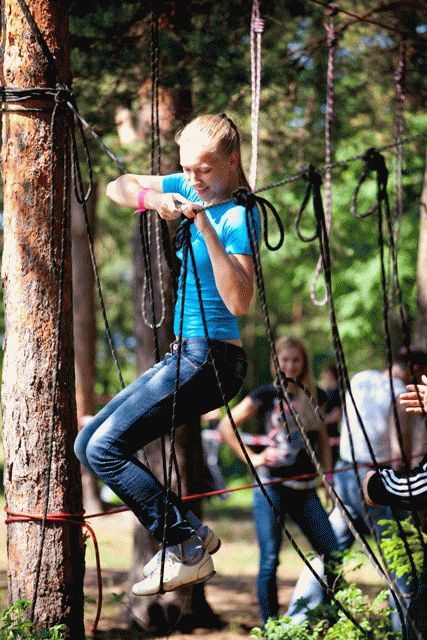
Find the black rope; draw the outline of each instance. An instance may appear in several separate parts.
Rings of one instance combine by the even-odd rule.
[[[27,5],[24,0],[17,0],[29,24],[39,46],[47,62],[47,68],[45,74],[47,84],[54,84],[59,81],[59,74],[54,57],[47,44],[44,38]]]
[[[262,197],[255,194],[255,192],[249,192],[245,187],[241,187],[233,192],[232,197],[233,202],[244,207],[247,210],[251,210],[256,206],[261,213],[263,219],[264,241],[267,247],[271,251],[275,251],[282,247],[285,237],[284,226],[276,209],[271,202]],[[269,240],[268,233],[268,211],[272,214],[276,223],[279,233],[279,238],[276,244],[272,245]]]
[[[208,348],[209,360],[214,370],[217,383],[227,415],[237,440],[244,455],[246,461],[257,484],[265,498],[279,525],[289,540],[298,555],[337,606],[364,636],[371,638],[371,633],[365,631],[358,623],[344,605],[337,601],[332,590],[329,586],[317,573],[299,547],[296,541],[284,523],[281,522],[280,516],[270,498],[256,470],[251,461],[232,416],[231,410],[224,393],[221,380],[210,346],[207,323],[203,304],[200,280],[198,274],[197,267],[192,246],[190,242],[189,249],[195,280],[203,326]],[[255,225],[251,229],[250,222],[252,212],[246,208],[246,214],[247,226],[252,249],[257,245]],[[251,255],[255,256],[255,252]]]
[[[366,435],[362,421],[354,401],[350,386],[342,348],[337,327],[332,295],[329,243],[324,215],[323,204],[321,198],[319,179],[315,177],[314,186],[314,193],[318,195],[313,200],[314,209],[318,223],[320,222],[320,231],[319,240],[321,244],[321,254],[324,265],[325,279],[330,307],[331,324],[333,329],[334,345],[336,351],[339,374],[339,385],[341,401],[345,415],[349,437],[354,470],[356,475],[359,493],[363,497],[362,488],[354,453],[354,448],[351,431],[348,426],[349,424],[345,399],[343,380],[345,382],[359,421],[370,451],[372,450],[369,440]],[[397,605],[404,632],[406,634],[406,627],[404,623],[403,614],[400,607],[397,594],[394,589],[390,589]],[[396,588],[394,577],[390,573],[386,562],[385,569],[389,582]],[[371,522],[365,504],[362,498],[363,507],[369,523]],[[417,636],[422,640],[414,626],[413,621],[408,618]],[[375,456],[371,456],[373,461],[374,466],[378,471],[378,466]],[[385,563],[381,547],[379,545],[379,552]]]
[[[389,245],[392,267],[392,280],[395,284],[399,307],[401,325],[403,333],[405,349],[411,366],[410,355],[410,336],[407,318],[404,309],[402,292],[399,281],[397,254],[393,225],[393,218],[389,201],[387,188],[388,180],[388,170],[383,156],[374,149],[370,149],[365,161],[366,166],[362,178],[366,178],[372,171],[376,173],[377,191],[376,207],[371,207],[371,211],[376,211],[378,215],[378,243],[380,255],[382,298],[382,311],[386,342],[387,361],[394,420],[410,497],[412,497],[412,491],[409,478],[410,466],[404,447],[401,425],[397,409],[397,403],[392,381],[392,370],[393,360],[392,347],[389,323],[389,308],[384,251],[383,212],[383,205],[389,240]],[[417,571],[404,532],[397,518],[395,518],[410,560],[412,578],[414,582],[417,577]],[[424,547],[421,525],[417,512],[413,509],[412,514],[421,546]],[[359,180],[359,187],[364,182]],[[353,211],[357,212],[356,206]]]

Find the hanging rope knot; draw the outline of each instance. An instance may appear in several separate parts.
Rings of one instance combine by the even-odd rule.
[[[329,3],[325,8],[325,12],[331,17],[333,17],[337,15],[339,11],[339,10],[338,6],[333,3]]]
[[[262,18],[258,17],[253,19],[252,28],[254,33],[258,34],[262,34],[264,32],[265,26],[265,22]]]
[[[323,182],[322,178],[320,174],[316,169],[314,165],[310,164],[307,166],[303,167],[302,172],[302,177],[309,182],[311,186],[318,187],[320,188]]]
[[[56,103],[59,104],[66,104],[70,101],[72,100],[72,93],[70,89],[65,85],[59,84],[56,85],[57,90],[54,97]]]
[[[232,198],[233,202],[246,208],[247,209],[252,209],[256,204],[257,197],[254,193],[249,191],[244,187],[240,187],[232,193]]]
[[[360,218],[364,218],[374,213],[379,208],[379,204],[386,196],[388,177],[388,171],[384,157],[375,147],[371,147],[363,154],[362,159],[364,166],[364,170],[359,180],[353,195],[351,203],[351,214],[355,217]],[[362,185],[373,170],[377,176],[377,191],[378,189],[377,201],[370,209],[360,214],[357,208],[358,195]]]
[[[377,174],[381,184],[387,183],[388,176],[388,172],[385,161],[384,156],[374,147],[370,147],[363,155],[362,159],[365,165],[365,171],[369,172],[374,170]]]
[[[295,226],[296,234],[301,241],[307,243],[311,242],[319,236],[319,216],[321,211],[324,217],[320,188],[323,182],[320,174],[316,169],[314,165],[310,164],[303,167],[301,171],[301,177],[307,181],[308,183],[304,198],[296,217]],[[313,205],[316,221],[316,230],[310,235],[305,235],[301,230],[301,224],[302,216],[306,208],[312,194],[313,194]]]

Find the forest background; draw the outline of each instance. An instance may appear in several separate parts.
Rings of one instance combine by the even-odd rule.
[[[217,2],[155,2],[160,21],[160,120],[162,155],[169,167],[176,152],[173,136],[180,124],[193,114],[227,112],[243,130],[244,165],[248,171],[250,158],[250,51],[249,32],[251,3],[234,0]],[[147,125],[150,107],[150,3],[121,2],[119,12],[115,1],[70,2],[73,88],[81,113],[133,173],[150,173],[150,143]],[[303,162],[324,163],[324,134],[327,49],[325,39],[325,11],[314,3],[296,1],[261,3],[265,25],[263,38],[258,187],[298,172]],[[340,332],[350,372],[385,365],[385,347],[381,308],[379,255],[376,237],[376,216],[359,221],[350,215],[350,198],[364,167],[359,160],[333,173],[333,228],[331,236],[334,293]],[[396,100],[394,81],[399,52],[399,36],[370,24],[356,22],[341,14],[336,19],[337,29],[351,23],[339,36],[335,68],[335,113],[332,134],[333,161],[338,161],[395,140]],[[316,374],[333,355],[328,308],[313,306],[309,294],[318,254],[318,243],[304,244],[295,235],[294,222],[306,185],[301,181],[263,193],[277,208],[286,228],[285,246],[276,254],[261,248],[271,321],[277,334],[294,333],[306,339],[311,351]],[[99,197],[96,206],[96,251],[109,317],[127,381],[135,372],[134,311],[132,305],[132,235],[136,223],[128,211],[108,202],[104,194],[106,182],[118,176],[117,166],[90,140]],[[407,136],[425,130],[426,115],[423,111],[423,50],[421,39],[426,27],[419,2],[368,3],[359,2],[347,8],[399,28],[407,37],[404,120]],[[412,324],[417,315],[416,263],[419,238],[420,204],[424,173],[423,139],[404,146],[403,187],[403,216],[398,237],[400,281]],[[269,378],[268,349],[260,306],[257,302],[240,325],[251,365],[246,383],[249,388]],[[108,351],[102,319],[98,313],[97,395],[113,394],[120,388]],[[375,185],[371,179],[360,195],[361,209],[375,200]],[[395,150],[385,152],[390,173],[389,192],[393,201]],[[180,114],[169,107],[177,93],[184,97]],[[118,121],[122,122],[122,141],[118,142]],[[308,213],[306,228],[314,228]],[[318,297],[324,294],[321,278]]]
[[[243,131],[244,167],[250,167],[250,1],[217,1],[156,2],[154,6],[160,19],[160,121],[163,173],[177,167],[177,152],[173,137],[177,128],[194,114],[227,112]],[[374,4],[366,2],[342,3],[343,7],[385,22],[395,30],[388,31],[338,14],[335,19],[339,35],[335,67],[335,114],[332,133],[333,160],[339,161],[364,152],[369,147],[392,143],[396,136],[396,95],[394,78],[399,61],[402,34],[406,47],[404,122],[407,136],[425,131],[426,116],[423,110],[424,33],[422,2],[404,1]],[[129,172],[150,173],[151,3],[121,2],[89,0],[69,3],[73,89],[81,114],[127,166]],[[263,42],[258,187],[299,172],[302,162],[323,163],[327,56],[324,9],[311,1],[266,2],[260,4],[265,23]],[[385,342],[381,308],[380,266],[375,215],[359,221],[350,215],[350,200],[364,167],[360,161],[350,163],[333,174],[333,226],[331,236],[334,296],[339,326],[350,374],[364,368],[385,366]],[[286,229],[285,245],[274,254],[261,247],[270,316],[276,335],[291,333],[304,337],[310,349],[316,374],[334,357],[328,309],[311,304],[309,292],[318,256],[317,243],[304,244],[295,235],[294,222],[306,188],[303,180],[263,193],[277,208]],[[89,136],[96,186],[95,216],[96,254],[110,323],[126,383],[132,380],[141,365],[136,356],[138,345],[135,328],[141,322],[140,311],[134,304],[134,242],[137,224],[130,211],[113,205],[104,195],[106,183],[118,176],[118,169]],[[417,346],[427,348],[426,262],[427,227],[420,225],[420,199],[425,183],[422,139],[404,145],[403,182],[403,214],[397,237],[400,283]],[[257,300],[240,328],[250,364],[245,390],[269,380],[269,354],[260,304]],[[102,316],[97,312],[95,396],[110,396],[121,388],[109,352]],[[389,193],[394,206],[396,155],[391,149],[384,154],[390,171]],[[362,210],[375,201],[375,184],[373,179],[365,184],[359,197]],[[397,326],[397,303],[394,295],[392,316],[393,342],[396,349],[402,338]],[[313,229],[310,207],[303,225],[306,230]],[[147,341],[142,346],[152,357],[152,343]],[[83,342],[83,348],[89,346],[89,332]]]

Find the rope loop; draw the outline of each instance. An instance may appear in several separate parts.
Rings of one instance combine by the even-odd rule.
[[[360,189],[367,178],[372,171],[376,172],[377,176],[378,192],[378,197],[381,202],[386,192],[388,177],[388,171],[384,157],[375,147],[371,147],[363,154],[362,159],[364,166],[364,170],[359,180],[353,195],[350,206],[351,214],[358,219],[362,219],[371,215],[378,210],[378,201],[369,209],[362,213],[358,212],[358,197]]]
[[[253,192],[248,191],[245,187],[240,187],[232,193],[232,201],[244,207],[249,214],[254,207],[258,207],[258,210],[262,213],[264,232],[264,241],[267,248],[271,251],[276,251],[284,244],[285,235],[284,226],[276,209],[271,202]],[[268,235],[268,213],[271,213],[275,220],[279,234],[279,238],[276,244],[271,244]]]
[[[295,224],[295,230],[298,237],[303,243],[310,243],[319,237],[320,228],[319,225],[319,220],[316,211],[315,201],[317,200],[316,193],[320,194],[320,188],[322,184],[322,178],[319,172],[315,169],[314,165],[311,164],[302,169],[301,177],[308,182],[305,194],[303,200],[296,217]],[[312,195],[313,195],[313,204],[316,220],[316,228],[312,235],[305,235],[301,230],[301,223],[303,214]]]
[[[232,201],[238,205],[242,206],[248,209],[253,208],[256,204],[256,198],[255,194],[244,187],[240,187],[232,193]]]

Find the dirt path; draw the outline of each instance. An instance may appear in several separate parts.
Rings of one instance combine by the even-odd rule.
[[[249,630],[259,624],[258,609],[254,577],[250,576],[240,576],[232,577],[218,573],[205,587],[208,602],[224,623],[224,628],[220,630],[196,629],[190,634],[174,632],[170,634],[183,640],[201,640],[207,637],[212,640],[235,640],[249,637]],[[163,636],[154,636],[150,634],[144,634],[139,630],[129,629],[127,623],[120,620],[125,606],[124,602],[112,604],[113,594],[125,593],[128,586],[126,572],[108,570],[103,572],[104,592],[104,598],[105,602],[97,636],[101,640],[139,640],[153,638],[167,638]],[[96,599],[96,575],[94,569],[88,569],[86,580],[86,594],[92,599]],[[291,593],[293,582],[286,583],[280,580],[279,596],[283,608],[288,601]],[[95,606],[91,604],[86,606],[86,621],[88,625],[87,634],[95,612]]]

